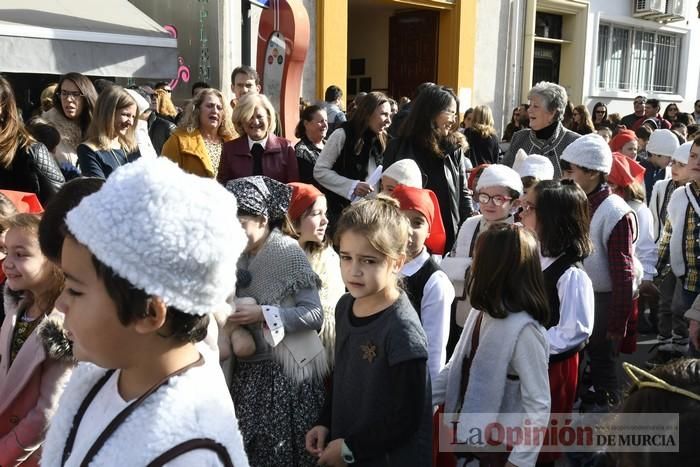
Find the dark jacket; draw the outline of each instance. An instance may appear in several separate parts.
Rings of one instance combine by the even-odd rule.
[[[10,166],[6,168],[0,168],[0,189],[28,192],[35,193],[44,206],[66,181],[57,163],[44,144],[40,143],[35,143],[27,147],[18,149]]]
[[[498,138],[494,134],[484,138],[478,132],[471,128],[467,128],[465,133],[469,146],[468,156],[473,166],[475,167],[482,164],[494,164],[499,162],[500,151]]]
[[[77,148],[78,160],[78,165],[83,176],[90,177],[94,177],[106,179],[117,169],[123,165],[133,161],[140,157],[140,153],[137,148],[133,153],[127,154],[121,149],[112,149],[108,150],[102,149],[95,149],[82,142]]]
[[[155,112],[151,112],[147,121],[149,137],[157,154],[161,156],[163,145],[177,128],[174,123],[158,116]]]
[[[441,158],[422,152],[413,146],[409,141],[400,138],[391,140],[388,145],[383,158],[384,167],[390,167],[395,161],[403,159],[413,159],[418,165],[422,172],[426,188],[435,192],[439,202],[447,239],[445,251],[450,251],[462,222],[473,214],[472,194],[468,187],[468,183],[466,171],[466,157],[462,146],[452,143]]]
[[[269,134],[262,158],[263,175],[284,183],[299,181],[298,165],[294,148],[288,140]],[[253,158],[250,152],[248,137],[246,135],[225,143],[223,147],[217,179],[220,183],[225,184],[230,180],[253,175]]]

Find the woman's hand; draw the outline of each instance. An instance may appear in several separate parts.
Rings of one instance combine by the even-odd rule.
[[[241,325],[255,324],[263,321],[264,319],[261,306],[256,304],[237,304],[235,312],[228,317],[228,321],[234,324]]]
[[[339,438],[330,442],[326,448],[321,454],[318,461],[318,466],[337,467],[344,467],[347,465],[342,458],[342,447],[344,440],[343,438]]]
[[[374,190],[372,186],[365,182],[358,182],[353,192],[354,195],[358,197],[363,197],[365,196]]]
[[[305,439],[305,447],[308,452],[315,457],[319,457],[325,448],[326,444],[326,441],[329,431],[327,427],[321,425],[317,425],[307,432]]]

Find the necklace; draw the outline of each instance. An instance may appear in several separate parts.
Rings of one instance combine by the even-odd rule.
[[[118,167],[120,167],[123,165],[122,163],[117,156],[113,148],[110,148],[110,153],[115,161]],[[128,160],[127,161],[128,163]]]

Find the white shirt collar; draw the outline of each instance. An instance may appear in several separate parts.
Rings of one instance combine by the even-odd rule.
[[[417,272],[425,263],[430,257],[429,253],[428,253],[426,248],[423,248],[422,252],[417,256],[411,260],[405,263],[401,270],[401,274],[404,276],[411,276]]]
[[[266,137],[261,140],[257,141],[253,140],[249,137],[248,136],[249,150],[252,150],[253,145],[257,143],[258,144],[260,144],[264,149],[266,146],[266,142],[267,144],[268,137]]]

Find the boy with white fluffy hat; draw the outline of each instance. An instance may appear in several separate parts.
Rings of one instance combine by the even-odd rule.
[[[42,466],[95,465],[248,466],[233,404],[218,363],[206,363],[194,344],[205,337],[211,313],[230,307],[227,303],[234,292],[237,260],[247,241],[236,215],[236,198],[216,182],[182,172],[175,164],[163,158],[143,159],[119,168],[99,191],[85,198],[65,216],[68,230],[62,249],[61,265],[66,277],[65,288],[56,305],[65,315],[65,327],[72,341],[74,355],[79,361],[50,425],[43,448]]]
[[[574,180],[586,193],[588,198],[591,218],[590,233],[594,246],[592,254],[584,260],[583,265],[593,284],[595,296],[595,311],[594,328],[587,348],[590,361],[592,382],[595,389],[595,403],[600,406],[613,406],[619,399],[619,383],[617,378],[620,344],[626,332],[628,321],[633,314],[634,254],[633,242],[636,220],[630,206],[620,197],[612,193],[606,181],[612,166],[612,153],[607,143],[598,134],[590,134],[581,137],[566,147],[561,156],[562,178]]]
[[[527,194],[529,189],[533,188],[539,181],[546,180],[552,180],[554,175],[554,168],[551,162],[547,157],[537,154],[527,155],[523,149],[519,149],[512,168],[520,175],[523,186],[523,190],[521,199]]]

